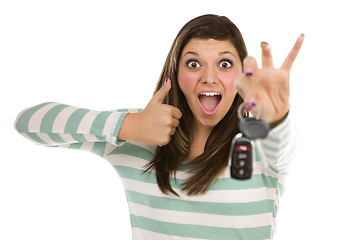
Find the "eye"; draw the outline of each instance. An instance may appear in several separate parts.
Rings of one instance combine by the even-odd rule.
[[[229,59],[222,59],[219,64],[219,67],[227,69],[231,67],[232,67],[233,61]]]
[[[187,61],[186,60],[186,64],[188,68],[193,69],[200,67],[200,65],[198,61],[198,60],[191,59]]]

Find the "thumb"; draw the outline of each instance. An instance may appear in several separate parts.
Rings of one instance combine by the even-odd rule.
[[[151,100],[151,102],[156,102],[161,104],[170,90],[171,88],[171,83],[170,79],[167,78],[165,81],[164,85],[160,88],[158,92],[155,94]]]

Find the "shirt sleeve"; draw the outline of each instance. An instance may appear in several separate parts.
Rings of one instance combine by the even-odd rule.
[[[274,128],[270,130],[269,134],[267,138],[261,141],[257,141],[258,149],[259,153],[262,157],[267,162],[268,166],[275,174],[286,175],[288,173],[290,166],[296,155],[297,143],[296,145],[297,137],[295,127],[291,119],[290,113],[285,120],[280,124]]]
[[[15,122],[15,129],[22,135],[31,141],[46,146],[58,146],[72,144],[91,142],[108,142],[114,145],[119,146],[125,142],[117,140],[117,136],[126,115],[127,113],[138,111],[134,109],[123,109],[111,111],[98,111],[75,107],[63,104],[52,102],[46,102],[26,109],[19,113]]]

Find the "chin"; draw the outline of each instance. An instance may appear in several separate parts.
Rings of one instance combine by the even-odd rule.
[[[220,117],[219,115],[219,117],[211,116],[212,117],[207,116],[203,116],[199,118],[197,118],[197,119],[200,124],[206,127],[211,128],[215,127],[221,120],[224,116]]]

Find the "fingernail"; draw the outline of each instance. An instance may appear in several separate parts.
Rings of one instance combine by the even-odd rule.
[[[166,78],[164,84],[165,86],[166,82],[167,84],[168,78]]]
[[[245,75],[245,76],[249,77],[253,75],[254,74],[250,71],[252,70],[246,70]]]
[[[304,37],[305,37],[305,34],[304,33],[300,34]]]
[[[256,106],[256,104],[252,99],[248,104],[249,107],[251,108]]]
[[[266,49],[271,49],[271,48],[270,44],[264,41],[262,42],[261,43],[261,47],[264,47]]]
[[[250,110],[254,107],[256,106],[255,102],[251,101],[244,106],[246,110]]]

